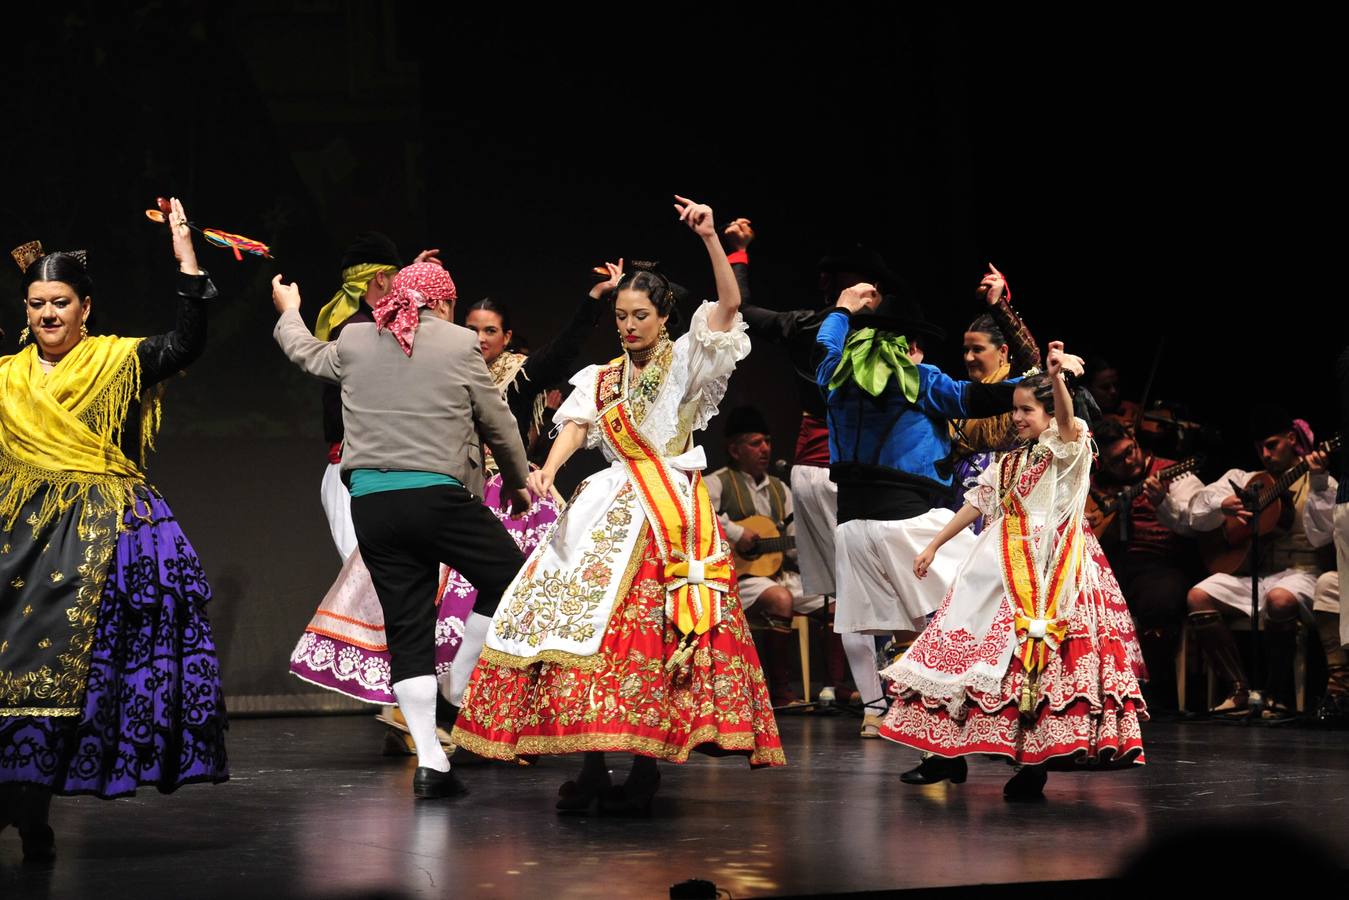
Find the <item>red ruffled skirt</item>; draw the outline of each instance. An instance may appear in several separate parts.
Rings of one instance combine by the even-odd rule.
[[[978,754],[1000,755],[1024,765],[1048,764],[1053,768],[1116,768],[1145,763],[1140,723],[1148,718],[1138,679],[1144,675],[1133,622],[1116,580],[1096,539],[1087,531],[1087,555],[1096,587],[1084,593],[1076,604],[1066,639],[1039,678],[1039,691],[1033,713],[1023,716],[1017,708],[1027,673],[1015,654],[996,693],[968,692],[954,716],[945,701],[906,690],[897,696],[880,730],[881,736],[916,749],[945,757]]]
[[[537,662],[522,668],[493,662],[489,651],[474,670],[452,737],[453,743],[485,757],[508,760],[520,755],[545,755],[592,751],[634,753],[680,764],[695,750],[717,755],[744,755],[754,767],[786,764],[760,663],[734,587],[723,598],[722,622],[698,639],[695,652],[680,669],[668,673],[664,667],[680,642],[678,634],[666,621],[662,562],[648,533],[635,548],[642,560],[627,594],[616,603],[598,653],[581,663]]]

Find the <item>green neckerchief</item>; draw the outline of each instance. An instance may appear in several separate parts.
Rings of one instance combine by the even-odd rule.
[[[829,381],[828,388],[832,391],[851,381],[873,396],[879,396],[886,387],[893,375],[898,377],[899,385],[907,401],[911,403],[915,402],[919,391],[919,374],[917,366],[908,355],[909,347],[905,336],[869,327],[855,329],[847,337],[840,362]]]

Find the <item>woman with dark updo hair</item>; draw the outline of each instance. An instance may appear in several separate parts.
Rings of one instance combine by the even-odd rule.
[[[17,354],[0,358],[0,598],[0,826],[17,825],[26,860],[51,859],[55,849],[47,812],[53,794],[122,797],[148,785],[168,793],[189,782],[222,782],[228,777],[224,741],[226,720],[216,655],[205,607],[211,595],[199,560],[161,495],[146,482],[142,466],[161,414],[156,386],[194,361],[206,346],[205,300],[216,297],[216,289],[197,263],[183,205],[174,199],[169,220],[173,249],[179,264],[177,327],[170,333],[142,339],[88,334],[93,288],[83,252],[44,253],[35,241],[13,253],[24,274],[26,325]],[[124,447],[124,429],[137,402],[140,409],[139,448]]]
[[[988,310],[973,321],[964,335],[963,358],[970,381],[986,383],[998,383],[1039,366],[1041,357],[1033,336],[1010,305],[1010,291],[1002,273],[989,263],[989,270],[983,277],[977,289],[978,296],[988,304]],[[1016,435],[1010,412],[993,417],[951,422],[953,490],[948,508],[959,510],[963,504],[963,493],[973,486],[996,452],[1008,449],[1016,444]]]
[[[729,554],[701,475],[706,457],[693,438],[716,414],[734,366],[749,352],[738,287],[707,206],[677,197],[676,210],[706,247],[715,277],[718,301],[700,304],[685,335],[669,338],[677,291],[663,275],[647,270],[625,273],[619,264],[606,264],[608,278],[596,290],[610,297],[622,353],[606,365],[585,367],[570,380],[575,388],[554,417],[561,430],[544,465],[529,475],[531,493],[547,495],[561,466],[581,447],[601,449],[610,465],[589,477],[503,596],[452,734],[453,743],[484,756],[506,760],[522,756],[585,752],[580,773],[560,787],[556,807],[562,813],[584,813],[596,806],[615,814],[647,813],[660,782],[657,760],[683,763],[692,751],[743,755],[753,766],[780,765],[785,761],[759,661],[738,600]],[[611,784],[604,752],[633,754],[632,768],[623,784]]]

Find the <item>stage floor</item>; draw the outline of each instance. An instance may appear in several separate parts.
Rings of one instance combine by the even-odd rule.
[[[780,719],[789,767],[752,773],[740,760],[696,758],[684,767],[665,766],[662,792],[652,819],[559,818],[552,810],[557,786],[573,774],[574,760],[553,758],[527,770],[496,764],[460,768],[472,794],[458,800],[413,802],[409,792],[414,760],[379,756],[381,729],[370,717],[236,720],[229,733],[233,779],[223,786],[188,786],[170,798],[149,791],[127,800],[58,799],[53,807],[60,859],[50,871],[21,867],[19,841],[12,828],[0,835],[0,896],[66,898],[273,897],[665,897],[670,884],[692,877],[709,879],[736,898],[1107,877],[1150,838],[1186,826],[1249,822],[1292,826],[1326,841],[1340,866],[1349,866],[1349,734],[1167,721],[1146,727],[1148,766],[1123,773],[1051,775],[1045,804],[1013,806],[1000,798],[1008,767],[985,759],[972,762],[968,783],[920,788],[903,785],[895,776],[916,761],[916,753],[886,742],[860,740],[853,717],[785,716]]]

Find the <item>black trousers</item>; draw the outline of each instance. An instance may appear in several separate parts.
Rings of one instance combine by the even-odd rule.
[[[505,591],[525,560],[510,534],[476,496],[461,487],[435,486],[424,488],[374,493],[352,499],[352,517],[357,540],[382,608],[391,660],[391,683],[435,673],[436,594],[440,562],[455,568],[479,591],[473,611],[491,617]]]

